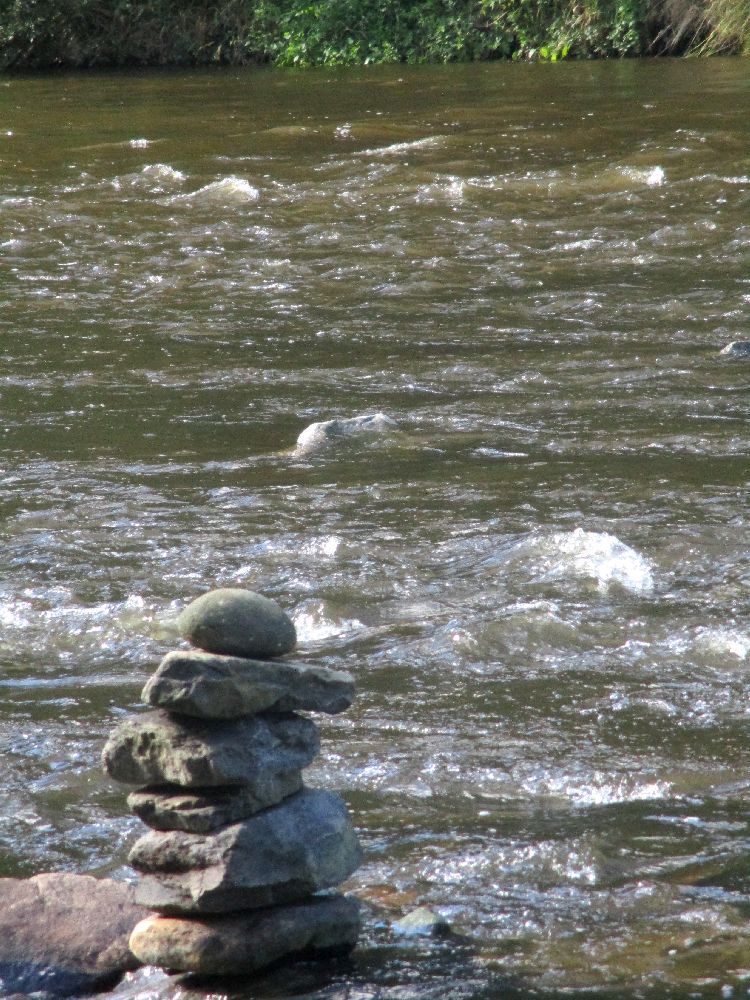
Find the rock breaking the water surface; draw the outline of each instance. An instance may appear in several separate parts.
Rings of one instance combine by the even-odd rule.
[[[396,422],[384,414],[379,412],[372,414],[365,414],[347,418],[338,418],[314,423],[305,428],[297,438],[296,451],[302,454],[320,449],[338,440],[359,436],[388,433],[397,429]]]
[[[130,947],[139,960],[174,971],[216,975],[249,974],[281,959],[351,950],[360,931],[358,902],[336,894],[317,895],[345,881],[361,862],[361,850],[344,802],[331,791],[303,788],[302,772],[320,749],[317,726],[297,711],[342,712],[354,698],[354,680],[345,673],[272,659],[292,651],[296,639],[292,622],[276,603],[246,590],[226,589],[206,594],[191,603],[177,620],[181,631],[199,650],[170,652],[144,688],[143,698],[158,709],[126,719],[111,736],[102,752],[105,771],[119,782],[138,786],[128,797],[129,806],[152,829],[134,844],[129,861],[141,874],[135,897],[141,905],[160,914],[141,921],[131,935]]]
[[[336,895],[315,898],[286,906],[198,919],[151,916],[140,922],[131,934],[130,945],[135,955],[146,964],[160,964],[169,969],[187,970],[202,975],[245,974],[260,970],[289,954],[333,954],[349,951],[356,943],[360,925],[359,906],[355,899]]]
[[[750,358],[750,341],[734,341],[726,345],[719,353],[730,358]]]
[[[133,887],[120,882],[84,875],[48,872],[29,879],[0,878],[0,991],[1,995],[39,993],[64,997],[107,988],[138,964],[128,947],[128,939],[134,925],[148,914],[135,903]]]

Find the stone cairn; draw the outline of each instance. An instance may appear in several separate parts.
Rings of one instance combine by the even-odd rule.
[[[359,934],[359,907],[355,899],[326,891],[344,881],[361,862],[361,850],[342,799],[332,792],[303,787],[302,772],[320,750],[317,725],[297,712],[341,713],[353,702],[355,681],[347,673],[276,659],[292,650],[296,641],[293,623],[275,602],[247,590],[223,589],[204,594],[186,607],[176,624],[195,649],[168,653],[144,688],[143,700],[155,710],[127,718],[111,735],[102,754],[105,771],[115,780],[138,787],[127,797],[131,810],[152,829],[134,844],[128,861],[140,874],[135,901],[156,912],[136,925],[129,946],[139,961],[174,971],[211,975],[240,975],[254,972],[289,956],[349,952]]]

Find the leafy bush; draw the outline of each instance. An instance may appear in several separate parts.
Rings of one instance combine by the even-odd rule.
[[[222,61],[241,62],[251,57],[244,40],[249,30],[253,4],[247,0],[229,0],[223,3],[212,3],[207,0],[0,0],[0,68],[46,68],[54,66],[90,67],[95,66],[194,64]]]
[[[648,0],[533,0],[514,2],[508,0],[484,0],[483,6],[487,16],[496,26],[505,25],[512,35],[512,49],[515,58],[537,58],[553,60],[568,57],[594,57],[639,55],[647,51],[649,39],[647,28],[650,10]]]
[[[256,5],[256,25],[261,37],[268,39],[268,54],[276,64],[303,66],[318,64],[334,65],[399,62],[411,63],[465,61],[508,54],[508,39],[496,37],[489,31],[480,4],[463,0],[317,0],[261,0]]]
[[[341,65],[375,63],[467,61],[510,57],[554,61],[565,58],[639,55],[652,51],[675,51],[700,34],[700,26],[709,23],[715,48],[750,46],[750,0],[217,0],[0,0],[0,68],[27,68],[226,63],[271,62],[282,66]]]

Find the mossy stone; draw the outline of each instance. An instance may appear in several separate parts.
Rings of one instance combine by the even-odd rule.
[[[293,622],[276,602],[252,591],[236,588],[221,588],[207,593],[191,602],[177,618],[179,632],[196,647],[213,653],[263,659],[280,656],[291,651],[296,643],[296,634]]]

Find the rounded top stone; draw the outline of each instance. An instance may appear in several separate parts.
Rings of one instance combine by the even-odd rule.
[[[180,634],[195,646],[208,652],[253,658],[269,658],[282,655],[292,650],[296,643],[296,632],[293,622],[276,602],[252,591],[238,588],[222,588],[208,592],[189,603],[178,617],[177,624]]]

